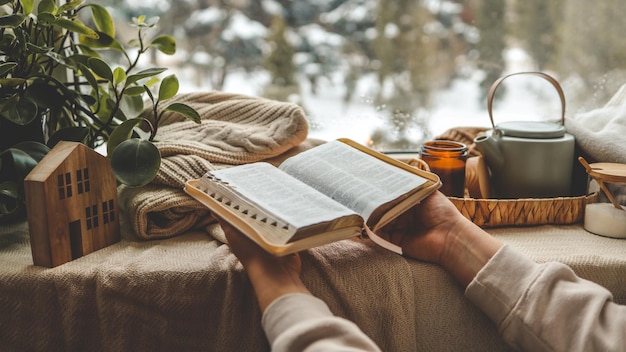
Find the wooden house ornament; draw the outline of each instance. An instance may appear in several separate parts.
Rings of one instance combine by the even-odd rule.
[[[61,141],[31,170],[24,182],[33,264],[48,267],[55,267],[120,241],[120,231],[118,211],[117,184],[108,159],[90,148],[80,143]]]

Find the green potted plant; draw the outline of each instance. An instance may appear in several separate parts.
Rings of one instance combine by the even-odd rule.
[[[152,142],[156,134],[160,117],[157,113],[157,106],[166,106],[159,111],[175,111],[199,123],[200,118],[196,111],[184,104],[166,102],[178,93],[179,85],[175,74],[160,78],[165,68],[138,69],[139,58],[149,50],[158,50],[166,54],[173,54],[177,46],[172,36],[163,35],[148,39],[147,31],[156,25],[158,19],[134,18],[132,24],[138,33],[134,39],[124,44],[116,39],[114,22],[110,13],[102,6],[78,0],[72,0],[60,5],[54,0],[0,0],[0,221],[14,216],[23,210],[23,179],[42,157],[60,140],[80,141],[92,148],[106,146],[114,171],[120,182],[134,186],[143,186],[153,179],[160,165],[160,154]],[[121,53],[123,63],[114,66],[106,61],[101,54],[105,50]],[[140,118],[140,113],[147,108],[155,113],[149,118]],[[141,127],[149,133],[138,133]],[[144,107],[146,101],[153,106]]]

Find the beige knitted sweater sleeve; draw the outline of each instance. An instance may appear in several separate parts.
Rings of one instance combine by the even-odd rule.
[[[218,92],[180,94],[175,99],[196,109],[202,117],[201,124],[186,119],[179,114],[168,111],[163,114],[156,137],[156,144],[162,156],[161,167],[154,181],[149,185],[139,188],[119,186],[120,206],[128,215],[135,233],[143,239],[167,238],[181,234],[190,229],[207,225],[213,221],[206,208],[184,193],[182,189],[187,180],[200,177],[209,170],[263,160],[277,160],[308,146],[304,143],[308,132],[308,124],[303,109],[295,104],[279,102],[256,97]]]

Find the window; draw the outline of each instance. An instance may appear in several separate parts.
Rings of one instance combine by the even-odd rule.
[[[92,205],[94,206],[89,206],[85,208],[85,214],[86,226],[88,230],[92,229],[93,228],[97,228],[99,225],[98,210],[98,206],[96,205]]]
[[[109,201],[102,202],[102,211],[103,223],[106,224],[115,220],[115,210],[114,201],[112,200],[107,200]]]
[[[63,199],[67,198],[72,197],[72,185],[71,174],[69,173],[62,173],[64,174],[60,174],[57,176],[57,180],[59,195],[59,199]]]
[[[154,55],[155,65],[168,67],[181,80],[181,91],[220,90],[296,102],[305,108],[310,120],[310,136],[325,139],[349,137],[382,150],[417,148],[422,142],[456,126],[490,126],[485,94],[491,83],[504,74],[522,71],[543,71],[556,77],[565,91],[569,115],[604,105],[626,79],[626,20],[626,2],[618,0],[326,0],[219,1],[215,0],[108,0],[97,2],[114,8],[117,20],[129,22],[133,15],[160,16],[158,33],[172,34],[177,41],[177,54],[170,57]],[[503,84],[494,106],[495,122],[513,119],[558,119],[560,108],[558,96],[547,82],[535,77],[517,76]],[[118,24],[118,33],[125,27]]]
[[[87,193],[90,191],[90,185],[88,168],[83,168],[85,169],[80,169],[76,171],[76,175],[77,185],[78,194]]]

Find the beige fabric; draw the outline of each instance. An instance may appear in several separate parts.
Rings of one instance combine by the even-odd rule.
[[[569,118],[565,120],[565,125],[569,133],[575,136],[577,144],[583,152],[590,157],[590,161],[595,162],[603,162],[626,163],[626,153],[624,153],[624,147],[626,144],[626,84],[624,84],[608,102],[602,107],[587,112],[574,114]]]
[[[124,211],[130,213],[132,228],[139,237],[146,239],[156,239],[177,236],[190,229],[205,225],[211,221],[205,208],[182,191],[184,184],[187,180],[200,177],[208,170],[279,157],[314,144],[303,144],[308,132],[308,124],[303,111],[299,106],[255,97],[217,92],[183,94],[176,97],[176,101],[191,105],[202,117],[200,125],[186,119],[179,114],[169,111],[163,112],[156,137],[156,144],[162,156],[161,167],[152,185],[140,188],[119,187],[120,203]]]
[[[0,344],[2,351],[64,351],[68,350],[117,351],[269,351],[267,343],[260,325],[260,315],[253,291],[242,267],[226,246],[203,231],[192,231],[164,240],[144,241],[131,234],[128,222],[123,221],[121,242],[52,269],[33,266],[26,223],[0,228]],[[463,291],[447,273],[438,266],[405,259],[364,240],[345,240],[303,253],[303,280],[314,294],[327,302],[332,312],[353,321],[385,351],[507,351],[492,322],[463,296]],[[555,260],[568,264],[581,276],[605,286],[614,294],[616,302],[626,305],[626,241],[587,234],[580,225],[546,226],[490,229],[491,234],[540,262]]]

